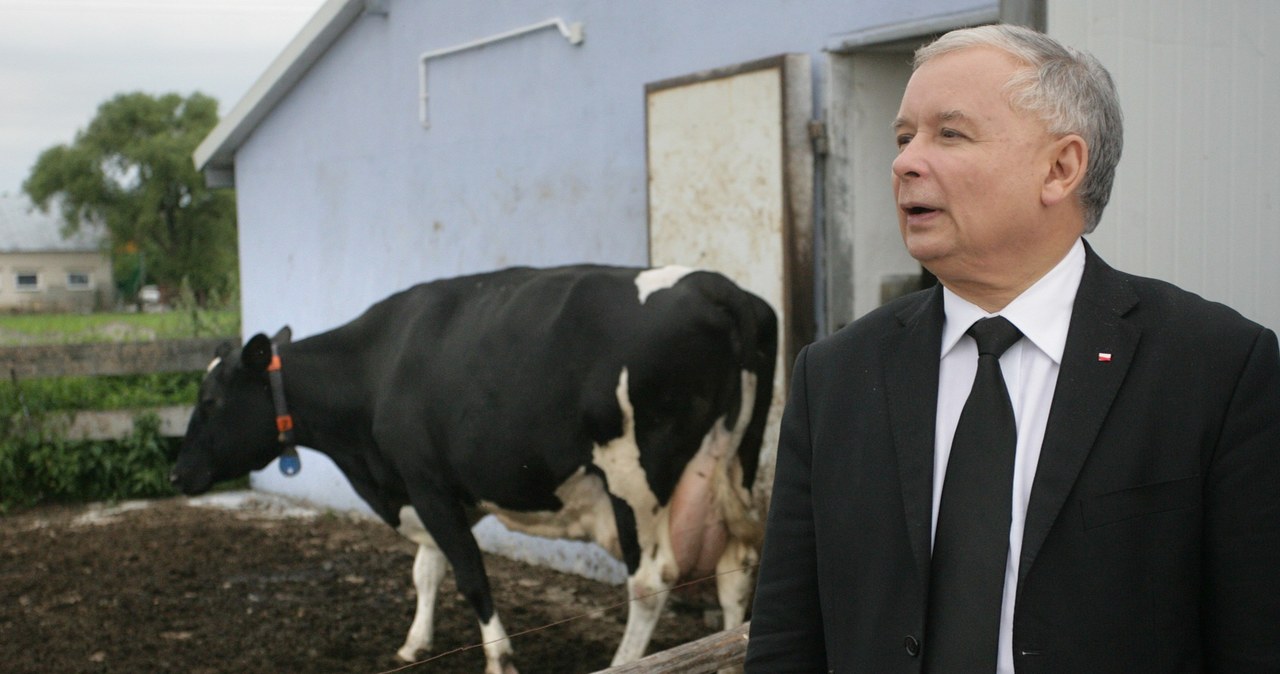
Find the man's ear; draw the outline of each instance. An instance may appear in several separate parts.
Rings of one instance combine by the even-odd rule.
[[[1050,144],[1048,159],[1051,163],[1042,188],[1042,203],[1046,206],[1054,206],[1076,193],[1084,178],[1088,164],[1089,154],[1087,145],[1083,138],[1076,134],[1067,134]]]
[[[253,372],[265,372],[271,361],[272,355],[271,341],[264,333],[258,333],[247,342],[243,349],[241,356],[241,365],[247,370]]]

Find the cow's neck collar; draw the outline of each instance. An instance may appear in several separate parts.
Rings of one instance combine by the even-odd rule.
[[[282,364],[277,345],[272,343],[272,356],[268,369],[268,374],[275,411],[275,420],[278,433],[278,441],[283,448],[278,462],[281,472],[287,476],[293,476],[300,471],[300,461],[296,447],[293,418],[288,410],[283,383]]]

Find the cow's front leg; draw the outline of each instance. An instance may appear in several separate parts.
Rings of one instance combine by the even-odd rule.
[[[488,579],[485,572],[482,554],[470,529],[470,522],[464,507],[454,498],[434,491],[418,489],[410,491],[410,499],[418,517],[452,567],[458,590],[473,608],[479,621],[486,662],[485,674],[518,674],[513,664],[513,649],[495,609]],[[427,484],[427,479],[416,480],[416,484]]]
[[[485,674],[519,674],[512,662],[513,651],[507,634],[495,610],[488,622],[480,622],[482,640],[486,661]]]
[[[431,651],[434,631],[434,611],[438,589],[447,571],[447,560],[431,540],[428,544],[419,544],[413,568],[413,576],[417,597],[415,616],[403,646],[397,651],[397,656],[405,662],[415,662],[420,654]]]

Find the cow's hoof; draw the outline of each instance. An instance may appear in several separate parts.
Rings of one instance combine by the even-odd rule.
[[[512,660],[509,656],[503,656],[496,669],[492,666],[492,662],[487,663],[485,673],[488,674],[519,674]]]
[[[406,646],[397,651],[395,658],[402,663],[414,663],[419,661],[420,657],[429,652],[429,649],[411,648]]]

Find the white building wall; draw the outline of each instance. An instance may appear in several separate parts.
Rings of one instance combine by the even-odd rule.
[[[1048,33],[1093,53],[1107,66],[1116,81],[1125,115],[1125,146],[1110,204],[1096,233],[1088,238],[1110,263],[1123,270],[1168,280],[1213,300],[1221,301],[1273,329],[1280,328],[1280,183],[1274,164],[1280,153],[1280,135],[1273,132],[1275,112],[1280,111],[1280,3],[1267,0],[1049,0]]]

